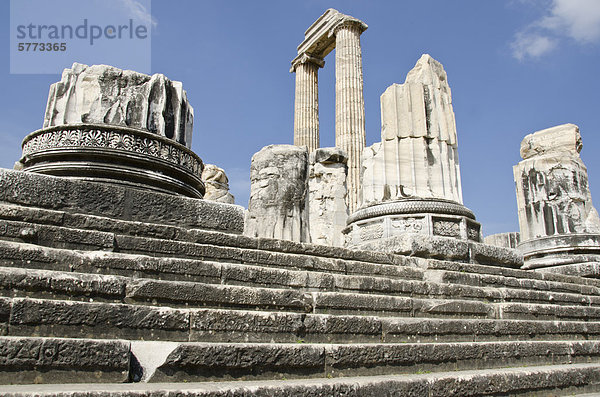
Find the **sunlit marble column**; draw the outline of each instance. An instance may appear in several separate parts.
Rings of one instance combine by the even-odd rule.
[[[293,60],[291,71],[296,73],[295,103],[294,124],[294,145],[299,146],[307,146],[310,153],[319,147],[319,126],[318,93],[318,69],[324,66],[324,60],[303,54]]]
[[[365,143],[365,117],[363,89],[362,59],[360,41],[360,35],[366,28],[365,24],[357,20],[343,20],[333,31],[336,37],[336,122],[335,126],[336,134],[336,146],[344,150],[348,157],[348,173],[347,182],[348,196],[347,200],[350,213],[356,210],[360,197],[361,156]]]

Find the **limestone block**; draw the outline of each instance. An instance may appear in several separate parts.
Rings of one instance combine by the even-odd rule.
[[[574,156],[578,156],[582,148],[582,142],[580,133],[578,127],[573,124],[568,123],[542,130],[526,136],[521,143],[520,152],[522,159],[528,159],[535,156],[553,153],[563,156],[567,155]]]
[[[310,239],[308,231],[308,213],[306,207],[307,186],[308,152],[306,147],[299,147],[291,145],[270,145],[262,149],[252,157],[251,170],[251,190],[244,234],[255,237],[268,237],[307,243]]]
[[[363,206],[374,203],[411,197],[444,199],[462,203],[462,193],[457,145],[457,135],[450,88],[447,81],[447,76],[441,64],[425,53],[408,74],[404,84],[393,84],[381,95],[381,113],[382,121],[381,142],[366,149],[363,153]]]
[[[593,206],[588,184],[587,170],[579,155],[582,146],[578,126],[571,124],[565,124],[528,135],[521,144],[522,161],[513,168],[516,185],[517,200],[522,241],[548,236],[575,233],[600,233],[600,221],[597,211]]]
[[[486,236],[483,243],[500,247],[511,248],[516,249],[516,248],[520,241],[520,236],[519,232],[510,232],[506,233],[500,233]]]
[[[205,184],[206,192],[205,190],[204,200],[215,201],[225,203],[234,204],[234,196],[229,191],[229,185],[227,175],[223,169],[213,164],[205,164],[202,174],[202,180]]]
[[[310,235],[312,243],[334,246],[343,246],[344,242],[342,231],[346,226],[346,221],[348,214],[348,209],[346,203],[346,194],[347,156],[340,148],[320,148],[310,154],[309,159],[308,190],[309,224]]]
[[[82,123],[99,123],[140,128],[171,139],[191,148],[193,121],[193,110],[189,103],[181,82],[171,81],[162,74],[148,75],[128,70],[122,70],[108,65],[94,65],[90,66],[74,63],[72,67],[63,71],[61,81],[51,85],[46,110],[43,127]]]

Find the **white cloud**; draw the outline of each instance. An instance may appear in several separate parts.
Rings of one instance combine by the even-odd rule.
[[[153,28],[157,26],[157,22],[155,18],[153,18],[150,12],[140,1],[136,0],[122,0],[122,3],[133,18],[139,19],[141,21],[146,24],[150,24]]]
[[[516,34],[511,46],[514,57],[520,60],[528,58],[537,58],[551,51],[556,48],[561,38],[569,38],[580,44],[592,44],[600,41],[600,0],[552,0],[544,16]]]
[[[517,59],[522,60],[526,58],[538,58],[554,49],[557,44],[556,40],[550,38],[536,33],[520,32],[516,34],[515,39],[511,45],[513,50],[513,54]]]
[[[569,37],[580,43],[592,43],[600,39],[600,0],[554,0],[551,15],[545,17],[539,22],[539,26],[559,34],[565,34]]]

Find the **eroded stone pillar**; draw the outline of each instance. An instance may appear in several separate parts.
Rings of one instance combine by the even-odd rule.
[[[308,217],[306,209],[306,195],[308,160],[308,153],[306,148],[289,145],[271,145],[263,148],[252,157],[251,170],[251,192],[245,224],[244,234],[254,237],[274,238],[300,242],[310,242],[310,237],[308,233]]]
[[[312,243],[330,246],[344,246],[344,237],[342,233],[346,226],[346,221],[348,214],[346,203],[346,196],[347,158],[344,152],[338,148],[320,148],[309,154],[308,189],[309,226]]]
[[[365,119],[363,89],[362,58],[360,42],[360,35],[366,28],[366,24],[354,19],[343,21],[336,27],[332,31],[336,38],[336,146],[345,151],[348,157],[348,175],[347,180],[348,196],[347,200],[350,213],[354,212],[358,206],[360,194],[361,157],[365,142]]]
[[[396,252],[394,247],[416,241],[455,244],[442,239],[450,239],[481,242],[481,226],[472,212],[462,204],[462,198],[457,146],[457,134],[448,79],[442,65],[425,53],[408,74],[404,84],[392,84],[381,97],[381,111],[382,119],[381,142],[365,148],[362,158],[362,206],[348,217],[348,246]]]
[[[593,277],[597,277],[600,260],[600,218],[593,205],[588,183],[587,170],[579,155],[582,145],[579,129],[575,124],[564,124],[527,135],[521,143],[520,153],[523,160],[513,167],[516,190],[521,240],[518,249],[523,253],[525,261],[524,268]]]
[[[299,146],[307,146],[309,151],[313,151],[319,147],[319,126],[318,93],[318,69],[324,66],[324,60],[304,54],[297,57],[292,63],[292,67],[290,71],[296,73],[295,103],[294,124],[294,145]]]
[[[393,84],[381,95],[382,141],[370,147],[363,156],[362,205],[367,206],[374,203],[416,197],[424,199],[440,199],[449,200],[463,204],[455,120],[450,89],[447,76],[441,64],[425,53],[408,74],[404,84]]]

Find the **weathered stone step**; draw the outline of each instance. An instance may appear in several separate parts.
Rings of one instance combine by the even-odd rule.
[[[314,282],[301,280],[311,274],[311,280],[325,279],[331,281],[336,274],[380,276],[388,279],[417,280],[423,278],[423,271],[418,268],[405,266],[379,265],[353,261],[337,261],[336,272],[326,272],[311,266],[307,269],[291,267],[287,267],[285,261],[281,264],[281,268],[210,261],[194,259],[186,259],[95,251],[77,251],[44,247],[31,244],[13,242],[0,240],[0,265],[15,267],[23,267],[87,273],[99,273],[173,280],[209,282],[222,282],[223,276],[233,282],[260,282],[256,278],[256,271],[274,275],[270,282],[288,284],[293,286],[310,288]],[[294,275],[289,281],[279,275]],[[250,269],[245,277],[239,269]]]
[[[291,313],[281,312],[242,311],[223,309],[189,309],[95,302],[86,302],[23,298],[0,298],[0,330],[2,334],[13,336],[29,336],[91,338],[119,338],[133,340],[193,341],[214,342],[266,342],[349,343],[382,342],[389,343],[412,342],[518,340],[571,340],[600,339],[600,322],[513,320],[414,318]]]
[[[454,262],[434,259],[430,259],[425,261],[420,261],[416,264],[422,268],[428,270],[437,270],[450,271],[475,275],[491,275],[500,276],[508,278],[527,279],[578,285],[600,288],[600,279],[587,278],[557,274],[524,270],[495,266],[490,266],[477,264]]]
[[[122,340],[106,340],[50,338],[10,337],[4,336],[0,338],[0,384],[55,383],[124,382],[129,381],[130,355],[130,343]]]
[[[62,251],[75,249],[93,251],[121,252],[155,257],[217,261],[223,262],[256,264],[261,266],[280,267],[291,269],[310,270],[334,273],[396,274],[405,278],[417,278],[422,276],[422,271],[414,266],[421,259],[373,252],[348,250],[337,248],[306,244],[306,253],[291,253],[286,249],[287,245],[296,243],[280,240],[251,239],[246,237],[215,232],[202,232],[214,237],[212,244],[186,242],[145,237],[139,237],[45,225],[33,225],[25,222],[3,221],[4,225],[0,226],[0,239],[4,240],[1,249],[2,257],[18,259],[19,250],[12,246],[8,245],[11,241],[28,243],[49,248],[66,248]],[[259,248],[243,248],[227,245],[231,239],[248,239],[266,243],[259,244]],[[322,247],[324,251],[331,249],[341,250],[347,254],[325,256],[313,255],[313,251],[320,252]],[[295,251],[301,251],[299,246]]]
[[[69,229],[40,226],[49,235],[46,239],[56,246],[58,241],[73,238],[106,249],[113,244],[132,252],[144,251],[142,255],[87,253],[73,253],[67,250],[42,249],[34,245],[0,241],[1,261],[6,264],[20,265],[20,261],[27,258],[32,267],[54,266],[58,268],[70,267],[79,271],[117,273],[130,275],[133,269],[136,275],[174,279],[192,279],[204,281],[215,277],[215,265],[210,260],[253,264],[263,266],[341,274],[378,275],[388,278],[415,279],[427,279],[441,283],[496,287],[501,286],[513,289],[527,289],[527,292],[511,291],[504,299],[523,300],[533,302],[550,300],[545,291],[541,293],[529,290],[553,291],[555,302],[561,302],[556,293],[600,295],[600,288],[580,278],[557,275],[541,275],[536,273],[498,267],[401,257],[397,255],[383,255],[407,266],[389,265],[285,253],[157,239],[114,235],[110,233],[90,232],[81,236]],[[226,244],[240,239],[244,241],[261,240],[214,232],[198,231],[204,235],[211,236],[211,242]],[[26,224],[12,221],[11,234],[18,238],[28,234],[38,235],[44,233],[28,231]],[[274,247],[286,247],[289,242],[278,240],[267,240]],[[566,302],[573,304],[591,304],[571,296]],[[170,257],[152,257],[155,251]],[[421,269],[415,268],[416,264],[428,270],[425,277]],[[419,288],[415,290],[427,293],[427,288]],[[495,287],[489,294],[499,294]],[[493,296],[487,296],[487,300],[498,300]],[[476,273],[464,273],[473,269]],[[249,282],[247,278],[238,282]],[[177,258],[185,255],[189,258]]]
[[[390,316],[429,317],[542,319],[557,319],[594,321],[600,318],[600,307],[512,302],[491,302],[483,300],[461,299],[412,298],[408,296],[337,292],[305,292],[289,288],[271,288],[178,281],[157,280],[144,278],[64,272],[43,270],[0,267],[0,295],[11,297],[23,296],[45,298],[60,298],[72,300],[101,300],[163,306],[224,308],[241,308],[255,310],[272,310],[304,313],[365,314]]]
[[[600,297],[593,295],[579,295],[575,293],[553,292],[512,288],[492,288],[448,283],[444,272],[428,275],[427,279],[437,281],[406,280],[380,276],[367,276],[359,274],[332,274],[324,272],[284,269],[241,264],[235,264],[184,259],[160,258],[128,254],[81,252],[44,248],[22,243],[0,242],[4,255],[0,262],[19,267],[27,258],[27,266],[55,268],[80,272],[94,273],[98,272],[149,277],[198,281],[202,283],[281,288],[308,291],[330,291],[387,294],[425,298],[478,300],[489,302],[506,302],[549,303],[565,305],[600,305]],[[0,267],[0,289],[13,290],[15,285],[29,290],[38,295],[52,286],[42,278],[53,273],[33,270],[29,271],[9,270],[4,271]],[[414,275],[408,267],[395,267],[398,271],[395,276],[401,274]],[[127,283],[128,279],[118,278],[110,279],[110,283]],[[91,278],[96,282],[103,279],[99,276],[82,276],[84,281]],[[582,286],[591,290],[596,287]],[[71,279],[76,276],[66,276]],[[105,291],[100,296],[107,295]],[[122,299],[122,294],[116,298]]]
[[[568,293],[588,295],[600,295],[600,288],[596,286],[546,280],[540,280],[532,278],[518,278],[514,276],[477,273],[470,273],[463,271],[430,270],[425,273],[424,279],[444,283],[465,285],[483,287],[521,289],[528,290],[549,291],[561,293]]]
[[[412,373],[419,371],[442,371],[472,369],[485,369],[512,366],[580,363],[593,361],[597,362],[600,357],[600,341],[535,341],[424,343],[378,344],[329,344],[213,343],[139,342],[131,344],[132,354],[140,364],[141,368],[137,375],[142,381],[151,382],[269,379],[312,377],[328,377]]]
[[[244,211],[243,207],[172,195],[111,184],[98,183],[70,178],[65,178],[5,169],[0,169],[0,201],[24,207],[41,209],[41,213],[31,213],[27,216],[36,218],[44,214],[43,210],[57,211],[63,213],[93,215],[135,222],[148,222],[193,228],[209,229],[242,233],[243,227]]]
[[[206,226],[213,228],[210,220],[202,220],[186,219],[187,222],[178,223],[168,216],[164,219],[153,214],[147,219],[133,221],[124,219],[131,214],[127,212],[118,217],[107,217],[102,214],[91,214],[76,208],[70,208],[66,211],[25,206],[0,202],[0,219],[24,222],[31,224],[61,226],[69,228],[100,231],[125,235],[140,236],[219,245],[225,245],[241,248],[260,249],[301,254],[309,253],[315,256],[348,259],[355,259],[357,254],[349,250],[312,244],[286,242],[282,244],[279,240],[243,237],[238,234],[228,234],[219,236],[206,230]],[[450,245],[441,250],[431,246],[417,238],[405,246],[406,255],[441,258],[501,266],[520,267],[523,263],[522,256],[514,251],[484,244],[460,242],[455,240],[449,241]],[[234,211],[226,205],[216,211],[222,210],[236,218],[235,227],[229,231],[239,230],[240,207]],[[375,258],[382,263],[390,263],[390,258],[383,254],[366,254],[358,254],[364,258]],[[199,223],[203,228],[190,228],[190,224]],[[202,206],[210,207],[209,203],[203,202]],[[106,212],[110,216],[114,210]],[[155,223],[145,223],[154,219]]]
[[[366,376],[326,379],[315,379],[187,383],[140,383],[126,384],[46,385],[21,385],[4,387],[4,396],[9,397],[128,397],[136,396],[170,397],[174,396],[197,397],[252,396],[287,397],[291,396],[304,397],[346,396],[350,397],[369,396],[388,396],[392,391],[396,396],[435,397],[462,396],[467,397],[510,395],[511,396],[559,396],[600,391],[600,364],[573,364],[568,365],[535,366],[520,368],[508,368],[399,375]]]
[[[98,249],[113,248],[110,240],[112,236],[131,237],[141,237],[235,248],[293,254],[323,258],[362,261],[370,263],[412,265],[420,259],[378,252],[364,251],[266,238],[253,238],[241,235],[201,229],[187,228],[170,225],[129,221],[92,215],[27,207],[0,202],[0,236],[6,239],[12,239],[55,247]],[[79,233],[86,237],[76,238],[72,233]]]

